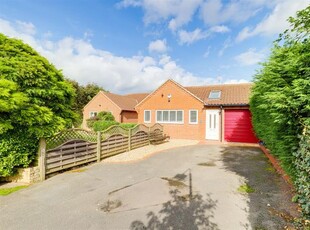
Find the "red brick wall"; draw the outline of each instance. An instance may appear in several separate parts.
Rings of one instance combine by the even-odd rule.
[[[121,122],[121,118],[120,114],[121,112],[119,108],[106,97],[103,93],[99,92],[84,108],[83,113],[83,119],[82,128],[83,128],[87,129],[86,120],[90,118],[90,112],[95,112],[108,111],[112,113],[115,118],[116,121]]]
[[[205,122],[206,122],[204,106],[202,102],[192,96],[174,83],[168,80],[161,88],[157,89],[155,93],[149,97],[136,108],[138,113],[138,123],[144,123],[144,110],[151,110],[151,125],[156,122],[156,110],[184,110],[184,124],[162,124],[164,127],[164,133],[171,136],[171,138],[188,139],[205,139]],[[189,124],[189,110],[198,110],[198,124]],[[168,102],[167,94],[171,94],[171,98],[170,102]]]
[[[137,112],[133,111],[123,111],[121,114],[122,119],[122,123],[138,123],[138,116]]]

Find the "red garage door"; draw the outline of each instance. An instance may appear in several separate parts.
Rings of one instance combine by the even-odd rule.
[[[238,142],[253,143],[257,143],[258,141],[254,133],[251,121],[251,114],[249,110],[239,110],[235,109],[233,110],[225,110],[224,134],[224,137],[226,141],[231,142]]]

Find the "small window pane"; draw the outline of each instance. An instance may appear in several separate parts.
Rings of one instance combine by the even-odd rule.
[[[177,122],[183,122],[183,111],[177,111]]]
[[[168,122],[169,120],[169,111],[163,111],[163,120],[164,122]]]
[[[170,122],[176,122],[176,111],[170,111]]]
[[[191,112],[190,110],[190,123],[197,123],[197,111],[192,110]]]
[[[162,122],[162,111],[157,111],[157,120],[158,122]]]
[[[90,112],[90,117],[94,117],[97,116],[97,112]]]
[[[151,112],[149,111],[144,111],[144,122],[150,122],[151,118]]]

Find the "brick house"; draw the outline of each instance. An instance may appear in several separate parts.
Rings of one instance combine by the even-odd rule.
[[[112,113],[116,121],[122,123],[138,123],[138,115],[134,107],[145,98],[149,94],[143,93],[136,94],[120,95],[101,91],[83,108],[83,119],[82,128],[88,129],[87,128],[86,120],[92,117],[97,115],[100,111],[107,111]]]
[[[253,131],[251,120],[251,114],[249,110],[249,100],[251,83],[237,84],[228,84],[203,86],[185,87],[172,80],[168,80],[153,92],[136,105],[135,108],[138,114],[138,123],[143,123],[147,125],[151,125],[158,122],[164,126],[164,133],[168,134],[171,138],[207,140],[234,142],[258,143],[258,140]]]

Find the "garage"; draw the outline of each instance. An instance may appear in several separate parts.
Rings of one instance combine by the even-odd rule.
[[[225,141],[230,142],[258,143],[258,140],[253,130],[253,128],[251,120],[251,114],[249,110],[247,109],[232,109],[230,110],[225,110],[224,115],[224,137]]]

